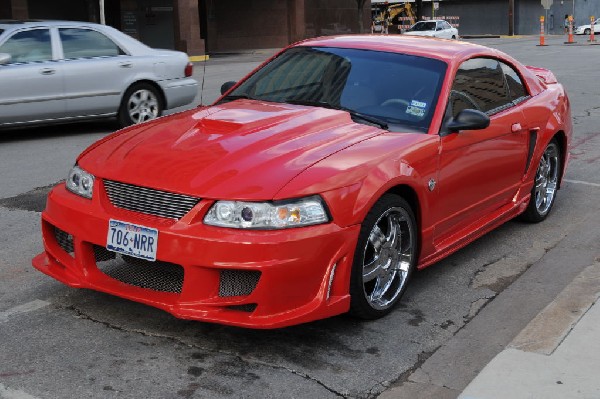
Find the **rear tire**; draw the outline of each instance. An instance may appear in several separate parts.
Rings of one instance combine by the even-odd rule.
[[[147,83],[137,83],[128,88],[122,99],[118,114],[118,120],[121,127],[125,127],[131,125],[141,123],[161,116],[164,107],[161,95],[155,87]]]
[[[379,318],[389,313],[398,302],[404,293],[417,262],[418,236],[414,213],[409,204],[400,196],[392,194],[385,194],[375,204],[366,217],[362,224],[357,245],[355,252],[350,285],[351,303],[350,314],[356,317],[364,319],[374,319]]]
[[[531,192],[531,196],[526,211],[521,215],[521,219],[527,222],[536,223],[543,221],[549,214],[552,208],[557,194],[559,177],[562,163],[561,154],[557,141],[554,138],[548,145],[544,151],[540,160],[534,179],[534,185]]]

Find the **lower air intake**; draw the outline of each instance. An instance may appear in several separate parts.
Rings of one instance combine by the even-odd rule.
[[[130,285],[151,290],[170,293],[181,293],[184,276],[184,270],[182,266],[176,264],[160,261],[152,262],[124,255],[117,254],[111,259],[111,252],[101,247],[95,246],[94,250],[96,258],[96,263],[99,270],[110,277],[117,280]]]
[[[249,313],[253,313],[257,306],[257,304],[253,303],[249,304],[237,305],[233,305],[227,306],[227,309],[244,312]]]
[[[66,252],[72,255],[74,252],[73,238],[72,235],[54,226],[54,236],[59,246]]]
[[[255,288],[260,278],[261,272],[259,271],[233,270],[222,270],[220,274],[219,297],[243,296],[251,294]]]

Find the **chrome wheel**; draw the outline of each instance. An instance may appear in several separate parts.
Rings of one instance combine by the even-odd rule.
[[[560,162],[558,146],[554,143],[550,143],[542,156],[536,173],[534,191],[535,208],[540,216],[545,216],[549,211],[552,206],[555,197],[558,184]]]
[[[127,108],[130,119],[135,124],[147,121],[148,120],[153,119],[159,116],[160,110],[159,101],[155,93],[146,89],[139,89],[141,90],[134,91],[127,101]]]
[[[370,232],[363,253],[362,279],[364,296],[369,306],[376,310],[385,310],[389,308],[396,302],[406,285],[412,267],[415,250],[415,234],[411,215],[403,207],[394,207],[386,210],[375,223]]]

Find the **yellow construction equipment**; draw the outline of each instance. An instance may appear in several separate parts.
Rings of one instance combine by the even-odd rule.
[[[401,33],[401,29],[398,28],[399,25],[408,25],[412,26],[416,21],[416,17],[413,11],[410,3],[399,3],[389,4],[385,3],[382,8],[379,8],[373,19],[372,28],[372,33]],[[407,21],[401,17],[408,18]]]

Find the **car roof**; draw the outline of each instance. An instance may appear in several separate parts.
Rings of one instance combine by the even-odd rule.
[[[308,39],[297,44],[301,46],[329,47],[363,49],[378,51],[393,52],[439,59],[448,61],[454,59],[464,59],[474,55],[481,55],[494,56],[505,55],[497,50],[471,43],[457,40],[450,40],[418,36],[398,35],[342,35],[340,36],[330,36]]]
[[[101,25],[89,22],[79,21],[53,20],[24,20],[0,19],[0,29],[10,30],[23,28],[30,27],[41,27],[64,26],[103,26]]]

